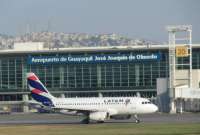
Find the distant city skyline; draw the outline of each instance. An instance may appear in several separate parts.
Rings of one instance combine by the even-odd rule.
[[[1,18],[0,25],[0,34],[10,35],[14,36],[23,34],[27,32],[36,32],[45,31],[71,33],[105,34],[114,33],[132,38],[138,38],[161,42],[168,42],[168,34],[165,28],[168,25],[191,24],[193,27],[193,43],[200,43],[200,1],[198,0],[150,0],[102,0],[31,0],[0,0],[0,14]]]

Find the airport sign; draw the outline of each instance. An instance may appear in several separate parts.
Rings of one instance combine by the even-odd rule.
[[[188,57],[188,47],[184,46],[177,46],[176,49],[176,57]]]
[[[27,60],[27,63],[30,64],[76,64],[93,63],[104,63],[109,62],[107,63],[116,62],[141,62],[156,61],[160,61],[161,57],[160,53],[155,53],[145,54],[140,53],[136,54],[116,54],[108,55],[110,54],[98,55],[84,55],[76,56],[71,55],[53,56],[29,56]]]

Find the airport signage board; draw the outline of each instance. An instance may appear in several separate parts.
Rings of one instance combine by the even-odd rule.
[[[121,62],[143,62],[154,61],[158,61],[162,58],[161,57],[160,53],[142,54],[113,54],[95,55],[88,55],[74,56],[70,55],[62,56],[29,56],[27,61],[29,65],[30,64],[74,64],[99,63],[104,63]]]
[[[184,46],[177,46],[176,49],[176,57],[188,57],[188,47]]]

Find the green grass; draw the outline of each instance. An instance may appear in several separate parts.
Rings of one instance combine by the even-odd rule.
[[[63,125],[65,124],[59,125],[1,125],[0,128],[0,135],[200,135],[200,123],[192,124],[191,123],[187,124],[149,124],[151,123],[147,124],[121,123],[116,123],[112,124],[108,123],[110,124],[92,124],[86,125],[82,124],[78,125]]]

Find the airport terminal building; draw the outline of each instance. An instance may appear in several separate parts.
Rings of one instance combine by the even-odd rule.
[[[138,92],[143,97],[147,97],[151,98],[157,96],[156,87],[157,78],[168,78],[169,74],[168,45],[152,45],[130,46],[97,47],[75,48],[59,48],[55,49],[43,48],[43,43],[17,43],[13,50],[4,50],[0,51],[0,100],[1,104],[15,104],[13,111],[20,111],[20,108],[16,109],[16,105],[20,105],[24,101],[30,100],[30,93],[27,86],[26,73],[30,72],[34,72],[40,79],[51,93],[58,97],[79,97],[102,96],[135,96]],[[192,69],[200,69],[200,44],[193,44],[192,51]],[[183,57],[178,59],[179,62],[188,60]],[[182,69],[187,68],[182,65],[178,68]]]

